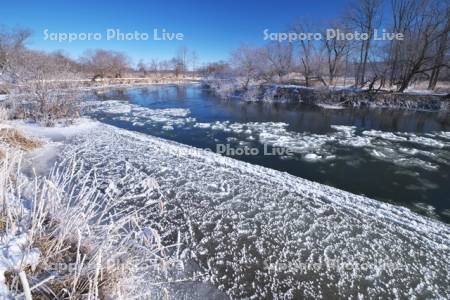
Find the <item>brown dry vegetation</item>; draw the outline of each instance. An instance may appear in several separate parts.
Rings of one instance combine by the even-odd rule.
[[[39,147],[43,144],[41,142],[35,139],[30,138],[25,135],[17,129],[13,128],[0,128],[0,141],[4,143],[8,146],[14,149],[19,149],[23,151],[30,151]],[[0,148],[0,158],[4,156],[4,151]]]

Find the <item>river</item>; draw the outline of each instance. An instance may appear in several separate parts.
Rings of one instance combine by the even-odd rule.
[[[441,112],[406,111],[383,109],[331,109],[297,103],[263,103],[221,100],[199,85],[163,85],[157,86],[109,90],[104,92],[96,91],[91,98],[102,104],[94,108],[88,113],[103,122],[130,130],[164,138],[199,148],[208,149],[240,160],[274,169],[381,201],[404,206],[424,215],[450,223],[450,113]]]

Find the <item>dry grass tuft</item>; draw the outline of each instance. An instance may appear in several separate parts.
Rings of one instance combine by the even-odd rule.
[[[0,161],[4,159],[6,156],[5,150],[4,149],[0,147]]]
[[[28,137],[18,130],[14,128],[0,128],[0,141],[5,143],[13,148],[16,148],[25,151],[30,151],[37,148],[43,144],[41,142],[34,139]],[[0,158],[3,156],[0,150]],[[4,152],[3,155],[4,158]]]

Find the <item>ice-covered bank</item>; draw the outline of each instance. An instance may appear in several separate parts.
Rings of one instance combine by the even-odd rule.
[[[321,106],[344,107],[354,107],[387,108],[413,110],[448,111],[450,107],[449,94],[414,92],[414,90],[405,93],[395,92],[377,92],[360,89],[356,89],[348,86],[336,87],[308,87],[300,85],[274,84],[253,84],[244,89],[238,81],[230,80],[213,80],[204,82],[205,87],[209,88],[219,96],[226,99],[237,99],[254,102],[290,102],[295,103],[300,102],[313,104]]]
[[[166,243],[182,243],[173,253],[188,262],[193,261],[199,265],[203,280],[213,283],[233,298],[253,297],[258,299],[271,298],[292,299],[302,297],[329,298],[336,297],[392,298],[409,297],[449,299],[450,226],[418,215],[404,208],[386,204],[292,176],[288,174],[224,157],[187,146],[101,124],[97,124],[79,134],[70,134],[61,153],[61,159],[76,156],[83,162],[77,168],[81,175],[95,168],[97,176],[93,177],[107,192],[113,190],[127,206],[143,206],[154,201],[163,201],[160,206],[145,211],[150,225],[158,223]],[[155,182],[159,188],[155,192]]]

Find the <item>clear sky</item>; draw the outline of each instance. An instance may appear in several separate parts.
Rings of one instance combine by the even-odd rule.
[[[270,32],[279,32],[285,30],[292,21],[299,17],[304,17],[315,20],[337,17],[347,6],[347,1],[305,0],[253,1],[237,0],[208,1],[144,0],[131,0],[117,1],[113,0],[41,1],[32,0],[28,1],[17,0],[13,1],[7,0],[0,5],[0,25],[25,27],[33,30],[33,35],[28,47],[49,51],[62,49],[75,58],[88,49],[101,48],[126,52],[136,62],[140,59],[148,60],[154,57],[166,59],[174,56],[178,47],[185,46],[197,52],[201,62],[213,61],[228,58],[230,50],[244,43],[251,45],[263,44],[263,30],[268,28]],[[102,34],[102,40],[63,42],[44,40],[44,29],[50,33],[89,32]],[[145,32],[150,35],[147,41],[106,41],[106,32],[108,28],[118,29],[122,32]],[[164,29],[169,32],[183,33],[184,37],[182,41],[153,41],[153,32],[155,28],[160,32]]]

